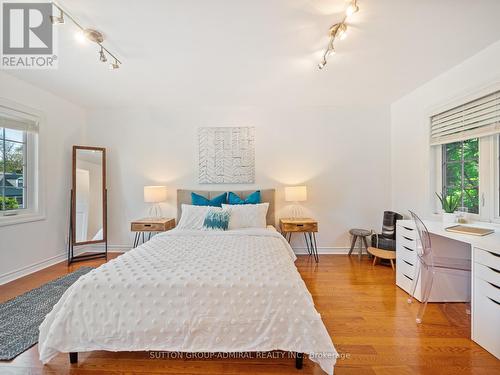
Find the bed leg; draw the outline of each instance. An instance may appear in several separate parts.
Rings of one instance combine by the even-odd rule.
[[[303,365],[303,353],[296,353],[295,361],[295,365],[296,369],[302,369]]]
[[[78,353],[76,352],[71,352],[69,353],[70,363],[73,364],[74,364],[78,362]]]

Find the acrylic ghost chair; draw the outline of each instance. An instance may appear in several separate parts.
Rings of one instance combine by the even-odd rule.
[[[421,304],[418,311],[416,320],[417,324],[421,324],[431,292],[434,279],[435,273],[440,271],[453,270],[471,271],[471,264],[470,260],[441,257],[434,257],[432,248],[430,236],[426,226],[418,216],[414,212],[410,211],[413,220],[418,234],[417,243],[417,263],[415,269],[415,274],[411,288],[410,296],[407,301],[410,305],[413,301],[419,278],[421,279]]]

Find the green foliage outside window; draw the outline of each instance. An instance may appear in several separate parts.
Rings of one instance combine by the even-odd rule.
[[[443,145],[443,196],[451,196],[459,200],[459,207],[466,207],[470,213],[479,214],[479,138],[472,139]]]
[[[0,195],[0,210],[11,210],[18,209],[19,207],[19,205],[16,199],[15,198],[5,197],[1,197]]]

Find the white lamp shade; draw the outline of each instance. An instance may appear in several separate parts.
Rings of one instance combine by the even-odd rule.
[[[158,203],[166,201],[167,197],[167,190],[166,186],[144,186],[144,202],[149,203]]]
[[[285,200],[291,202],[295,202],[306,201],[307,199],[307,187],[305,186],[294,186],[292,187],[285,187]]]

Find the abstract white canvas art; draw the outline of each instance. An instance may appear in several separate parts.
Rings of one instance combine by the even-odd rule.
[[[201,127],[199,131],[199,183],[204,184],[241,183],[254,183],[255,177],[254,127]]]

